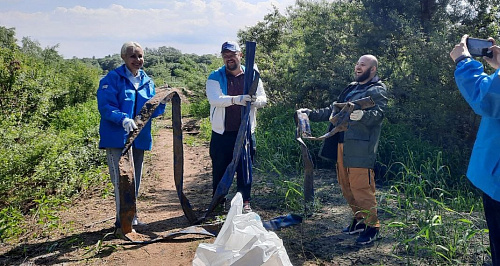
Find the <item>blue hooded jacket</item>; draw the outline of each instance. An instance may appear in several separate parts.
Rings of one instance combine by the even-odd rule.
[[[133,118],[138,114],[145,103],[155,95],[155,86],[153,82],[142,69],[138,70],[142,80],[137,90],[127,77],[126,66],[122,65],[108,73],[100,82],[97,92],[98,109],[101,116],[99,132],[100,136],[99,148],[123,148],[128,135],[122,125],[122,121],[126,118]],[[152,146],[151,123],[151,119],[144,127],[133,143],[134,148],[146,150],[151,150]],[[154,113],[152,117],[156,117],[164,113],[165,109],[165,105],[161,103]]]
[[[467,58],[458,63],[455,72],[455,79],[458,87],[464,98],[476,113],[482,117],[470,160],[467,173],[467,176],[473,184],[496,201],[500,201],[500,78],[498,69],[491,75],[485,74],[481,63],[473,59]]]

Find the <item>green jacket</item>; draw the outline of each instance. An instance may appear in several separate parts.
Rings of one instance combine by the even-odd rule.
[[[362,90],[356,90],[357,82],[353,82],[346,87],[341,93],[337,102],[344,102],[347,92],[354,91],[349,97],[349,101],[353,101],[365,97],[370,96],[375,103],[374,107],[364,110],[364,114],[360,121],[350,121],[348,130],[343,132],[344,150],[344,164],[346,167],[365,168],[374,168],[384,113],[383,113],[388,101],[386,86],[376,76],[364,86]],[[337,160],[337,148],[339,140],[339,133],[338,133],[324,141],[320,151],[320,157],[333,160]],[[310,121],[327,121],[333,111],[340,111],[332,104],[328,107],[312,111],[309,116]],[[329,131],[333,128],[330,124]]]

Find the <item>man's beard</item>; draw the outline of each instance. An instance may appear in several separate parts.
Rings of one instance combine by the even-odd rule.
[[[234,71],[234,70],[238,69],[238,64],[234,63],[230,65],[228,64],[226,64],[226,68],[230,71]]]
[[[362,82],[366,80],[370,77],[370,69],[368,69],[359,76],[355,76],[355,81],[360,82]]]

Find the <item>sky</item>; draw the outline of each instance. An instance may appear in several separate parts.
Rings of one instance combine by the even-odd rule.
[[[18,44],[24,36],[39,43],[42,48],[52,47],[58,45],[57,51],[65,58],[90,58],[94,56],[98,58],[119,53],[122,43],[129,41],[135,41],[141,44],[144,48],[173,47],[184,53],[192,53],[200,55],[219,53],[221,44],[227,40],[237,40],[237,31],[254,25],[260,21],[276,7],[284,14],[288,6],[294,5],[295,0],[211,0],[207,1],[197,0],[124,0],[120,1],[100,0],[0,0],[0,27],[15,28]]]

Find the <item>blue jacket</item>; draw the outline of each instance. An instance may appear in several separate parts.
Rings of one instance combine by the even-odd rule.
[[[467,173],[467,176],[473,184],[496,201],[500,201],[500,78],[498,69],[491,75],[485,74],[481,63],[475,60],[468,58],[458,63],[455,72],[455,80],[460,91],[465,99],[475,112],[482,117],[470,160]]]
[[[122,126],[122,122],[126,117],[133,118],[138,114],[145,103],[155,95],[155,86],[153,82],[142,69],[139,72],[141,76],[141,82],[137,90],[127,77],[126,72],[126,66],[122,65],[108,73],[100,82],[97,92],[98,109],[101,116],[99,132],[100,136],[99,148],[123,148],[128,135]],[[152,146],[151,123],[151,119],[144,127],[133,143],[133,147],[145,150],[151,150]],[[165,105],[161,104],[155,111],[152,117],[158,116],[164,113]]]

